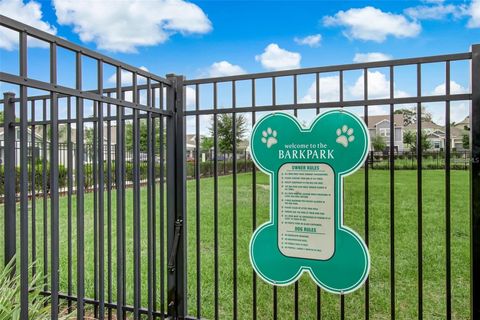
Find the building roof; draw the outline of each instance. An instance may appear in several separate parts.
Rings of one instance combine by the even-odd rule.
[[[467,117],[466,117],[461,121],[457,123],[455,123],[454,127],[456,127],[463,130],[465,129],[465,127],[469,128],[470,126],[470,120],[468,115]]]
[[[390,121],[390,115],[376,115],[372,116],[368,116],[368,128],[371,129],[375,129],[377,124],[383,121]],[[397,127],[403,127],[403,115],[401,114],[394,114],[394,125]],[[364,117],[361,118],[364,119]]]
[[[432,121],[422,121],[421,125],[422,129],[438,129],[444,131],[445,129],[445,127],[437,124]],[[407,126],[404,128],[411,130],[415,130],[417,129],[417,125],[416,123],[412,123]]]

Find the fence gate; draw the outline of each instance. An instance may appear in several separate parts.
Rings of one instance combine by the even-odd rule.
[[[42,275],[35,285],[48,300],[52,320],[70,312],[78,318],[139,319],[215,319],[246,318],[263,319],[458,318],[480,319],[480,132],[480,45],[473,45],[467,53],[192,80],[172,74],[162,78],[2,16],[0,26],[18,34],[18,73],[0,71],[0,81],[4,92],[1,153],[4,261],[15,258],[16,271],[20,276],[21,319],[28,318],[32,278]],[[346,108],[360,114],[372,129],[371,116],[380,105],[385,110],[388,133],[396,131],[395,111],[406,105],[413,106],[417,121],[410,128],[416,133],[415,150],[408,160],[409,170],[402,169],[396,134],[386,134],[387,149],[380,156],[372,152],[361,171],[345,181],[345,220],[363,235],[372,255],[372,272],[364,287],[350,295],[330,295],[304,277],[289,287],[271,287],[258,280],[248,261],[248,245],[253,229],[268,219],[268,180],[250,162],[248,147],[238,137],[267,112],[289,112],[307,121],[328,108]],[[470,151],[463,153],[461,169],[469,162],[470,172],[458,169],[453,126],[444,125],[444,148],[437,154],[435,171],[429,169],[430,158],[422,146],[424,104],[433,103],[442,110],[447,125],[460,100],[470,104],[469,119]],[[38,53],[28,46],[29,41],[41,42],[48,52],[44,65],[50,66],[46,80],[32,77],[27,64]],[[426,67],[439,65],[444,74],[438,78],[444,89],[427,95],[422,79]],[[469,63],[470,90],[458,91],[452,85],[457,72],[452,71],[457,63]],[[393,83],[404,70],[412,71],[405,81],[414,86],[415,95],[400,93]],[[386,85],[383,95],[371,94],[371,77],[381,77]],[[353,74],[357,74],[356,96],[346,83]],[[311,83],[307,92],[300,88],[305,82]],[[321,92],[336,87],[327,98]],[[230,140],[224,138],[226,125]],[[459,75],[465,81],[467,72]],[[209,131],[213,140],[205,138]]]

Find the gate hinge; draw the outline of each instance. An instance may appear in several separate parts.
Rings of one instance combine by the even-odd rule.
[[[169,272],[173,273],[175,271],[176,263],[176,258],[178,247],[178,246],[180,239],[181,229],[183,225],[183,220],[180,218],[175,221],[174,239],[171,253],[168,262],[168,268]]]

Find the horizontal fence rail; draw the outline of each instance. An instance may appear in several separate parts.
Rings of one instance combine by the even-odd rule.
[[[51,320],[68,313],[80,319],[87,317],[114,319],[204,319],[271,318],[275,319],[390,318],[480,318],[480,283],[477,271],[480,259],[479,117],[480,105],[480,47],[476,45],[466,53],[189,80],[175,74],[160,77],[0,15],[0,27],[18,33],[19,74],[0,72],[0,81],[16,88],[16,93],[3,93],[3,136],[0,140],[0,201],[4,211],[3,257],[6,263],[15,258],[15,270],[20,276],[21,318],[26,320],[32,300],[30,281],[40,275],[38,286],[50,309]],[[406,105],[413,106],[416,119],[422,119],[426,103],[436,103],[444,110],[445,125],[441,128],[444,145],[427,147],[423,134],[428,129],[422,120],[409,124],[415,140],[401,147],[395,134],[383,135],[383,148],[372,148],[361,170],[345,181],[346,220],[362,235],[372,254],[372,272],[364,287],[350,295],[332,295],[303,277],[290,287],[269,286],[259,280],[250,267],[248,249],[251,232],[268,219],[269,179],[254,167],[246,139],[253,125],[267,113],[284,111],[309,121],[329,108],[344,108],[360,114],[371,130],[376,105],[384,108],[390,134],[397,131],[395,111]],[[29,41],[42,41],[49,52],[49,81],[34,80],[28,74]],[[468,147],[462,147],[458,130],[449,124],[458,102],[471,102]],[[444,93],[427,95],[422,87],[423,67],[431,63],[442,66]],[[451,88],[453,63],[470,62],[471,89],[457,93]],[[74,85],[70,87],[59,84],[59,48],[73,54]],[[396,93],[395,78],[403,66],[414,70],[408,77],[416,92],[411,97]],[[370,73],[380,70],[388,87],[382,95],[370,95]],[[358,72],[362,94],[354,96],[347,94],[347,73]],[[334,100],[322,98],[322,81],[326,76],[337,82]],[[306,76],[312,84],[309,99],[302,99],[300,80]],[[106,68],[114,69],[115,86],[107,87]],[[95,76],[86,73],[85,57],[94,61]],[[94,88],[84,89],[88,78],[95,83]]]

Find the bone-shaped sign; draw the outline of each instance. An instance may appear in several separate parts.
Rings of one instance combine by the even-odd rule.
[[[342,110],[333,110],[317,116],[308,128],[302,127],[294,116],[284,113],[273,113],[264,117],[254,125],[250,145],[253,159],[258,168],[270,176],[270,220],[257,228],[253,234],[250,243],[250,259],[256,273],[265,281],[274,285],[289,285],[298,279],[303,272],[308,272],[316,283],[326,290],[335,293],[349,293],[359,288],[366,280],[370,267],[370,259],[368,249],[362,238],[353,230],[343,225],[343,177],[356,171],[366,159],[370,143],[367,129],[363,121],[352,113]]]

